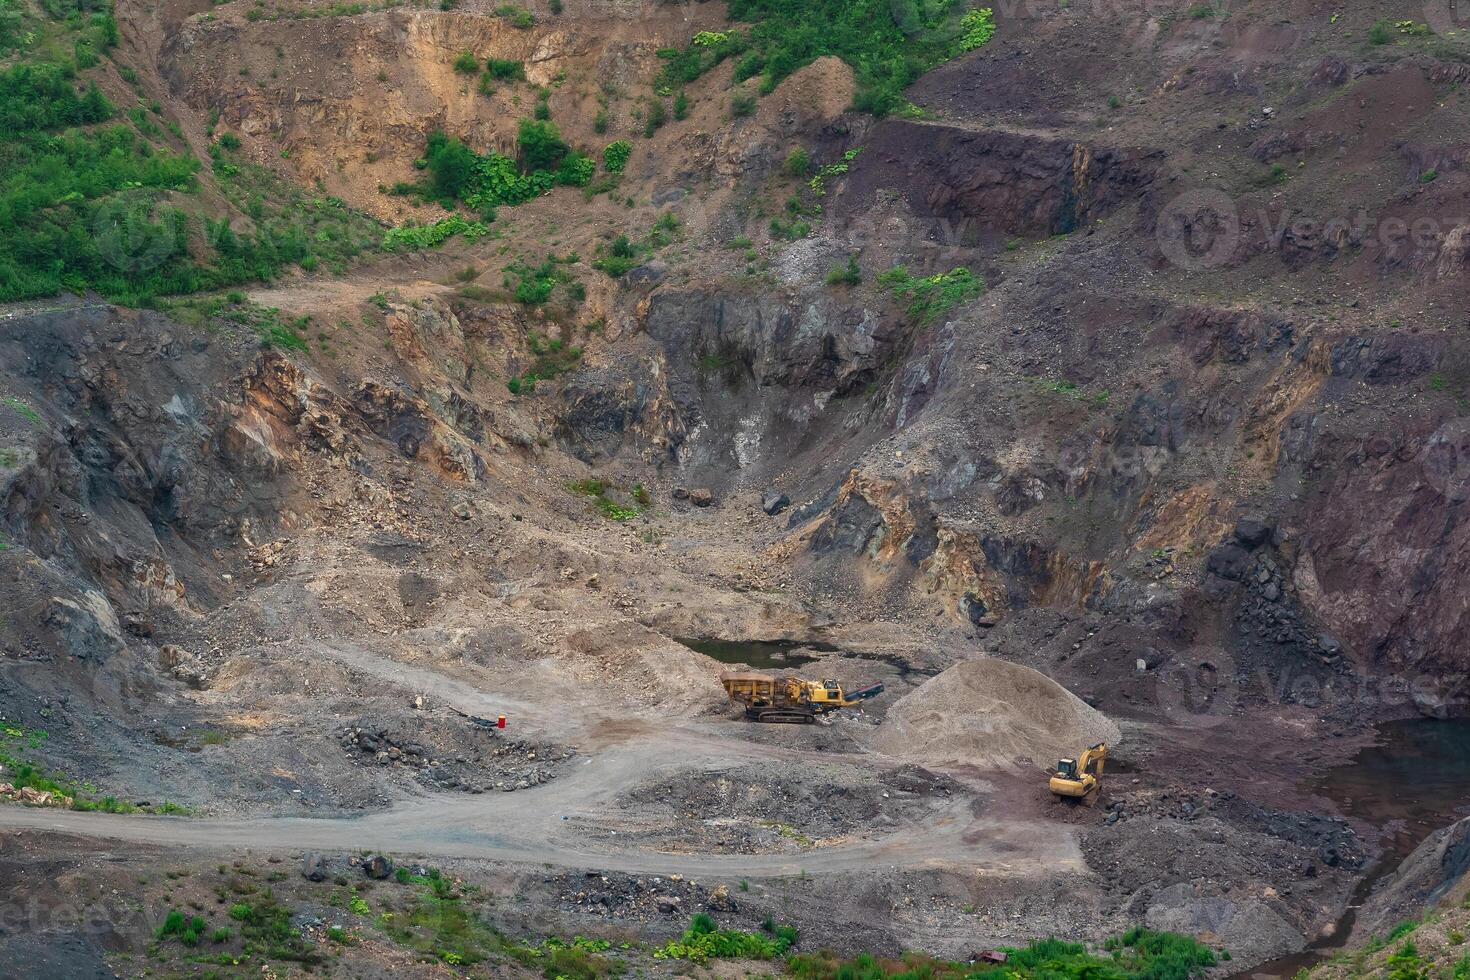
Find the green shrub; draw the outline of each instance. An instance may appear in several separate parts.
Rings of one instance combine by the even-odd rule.
[[[645,125],[644,134],[645,138],[651,138],[659,128],[663,126],[667,119],[667,112],[663,101],[659,98],[650,98],[646,105]]]
[[[527,171],[554,171],[569,151],[569,146],[563,141],[555,124],[550,122],[522,119],[519,124],[518,145],[522,164]]]
[[[623,173],[631,154],[631,143],[626,140],[616,140],[605,147],[603,151],[603,162],[605,170],[610,173],[617,174]]]
[[[676,120],[683,120],[688,116],[689,101],[685,92],[681,89],[675,96],[673,100],[673,115]]]
[[[1431,183],[1437,179],[1439,175],[1437,169],[1428,169],[1420,176],[1420,183],[1425,184]]]
[[[1369,43],[1376,46],[1386,45],[1392,42],[1394,35],[1392,25],[1388,20],[1381,20],[1374,23],[1369,30]]]
[[[497,7],[494,12],[496,16],[506,20],[515,28],[524,30],[533,27],[535,23],[535,18],[531,11],[509,3],[505,3]]]
[[[903,92],[920,74],[951,58],[989,42],[996,30],[990,8],[970,10],[956,2],[921,3],[913,0],[734,0],[728,6],[730,21],[750,25],[749,29],[698,33],[684,49],[663,49],[658,54],[665,63],[655,82],[656,89],[671,90],[690,83],[726,59],[735,59],[734,79],[738,83],[759,75],[761,93],[769,92],[786,77],[823,55],[836,55],[853,68],[859,85],[854,108],[882,116],[907,106]]]
[[[751,115],[756,107],[756,96],[741,92],[733,96],[731,102],[731,114],[735,117],[743,117]]]
[[[521,61],[491,57],[487,59],[486,70],[493,79],[504,81],[525,81],[524,66]]]
[[[478,74],[480,70],[480,66],[478,58],[471,51],[465,50],[454,60],[453,67],[456,72],[464,74]]]
[[[797,178],[805,177],[811,168],[811,156],[805,148],[797,147],[790,151],[783,164],[783,170],[789,176]]]
[[[680,938],[654,950],[654,957],[660,959],[683,959],[698,963],[705,963],[713,959],[751,959],[768,960],[784,954],[797,940],[796,929],[789,927],[773,927],[771,937],[735,930],[720,930],[711,916],[702,913],[693,917],[689,927]]]

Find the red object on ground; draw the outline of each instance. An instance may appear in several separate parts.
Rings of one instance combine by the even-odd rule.
[[[503,713],[497,716],[497,728],[502,729],[506,728],[506,717]]]

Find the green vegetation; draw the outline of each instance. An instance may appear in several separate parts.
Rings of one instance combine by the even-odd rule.
[[[826,181],[833,177],[842,175],[847,173],[851,163],[862,151],[860,146],[845,151],[841,161],[821,167],[808,183],[810,190],[818,197],[825,196],[825,189]]]
[[[617,498],[615,488],[606,480],[599,478],[589,478],[566,484],[566,490],[575,495],[590,498],[593,507],[607,519],[622,522],[636,518],[652,505],[651,496],[641,484],[635,484],[629,494],[630,502],[624,503]]]
[[[497,206],[521,204],[548,191],[556,184],[586,186],[595,172],[595,161],[563,142],[556,124],[545,120],[521,119],[519,126],[517,160],[495,152],[479,155],[460,141],[440,132],[430,134],[423,165],[431,173],[429,182],[399,187],[400,192],[416,193],[452,209],[461,202],[478,211],[489,221]]]
[[[735,59],[735,83],[760,75],[759,92],[765,94],[798,69],[825,55],[838,56],[853,68],[859,85],[854,107],[880,116],[906,107],[902,93],[922,72],[988,42],[996,31],[990,8],[968,9],[958,0],[937,0],[931,3],[902,0],[734,0],[727,6],[730,20],[751,25],[748,31],[699,32],[684,49],[664,49],[658,53],[666,62],[654,84],[659,91],[672,91],[696,79],[727,59]]]
[[[1369,43],[1376,46],[1388,45],[1393,39],[1392,23],[1385,19],[1375,22],[1369,29]]]
[[[25,402],[12,396],[5,398],[4,405],[18,414],[33,425],[40,425],[41,417],[34,408]]]
[[[568,298],[575,303],[581,302],[585,295],[585,291],[573,276],[561,267],[580,263],[580,258],[574,254],[562,258],[549,254],[544,261],[534,266],[520,260],[510,263],[504,270],[502,285],[512,292],[517,302],[527,305],[539,305],[547,302],[558,285],[567,285]]]
[[[496,16],[506,20],[515,28],[523,30],[533,27],[535,23],[535,17],[530,11],[513,4],[505,3],[497,7],[494,12]]]
[[[748,93],[740,92],[733,96],[731,102],[731,116],[738,118],[752,115],[756,107],[756,97]]]
[[[958,268],[946,273],[923,277],[912,277],[904,266],[900,265],[880,275],[879,281],[890,287],[896,299],[908,302],[907,313],[920,323],[927,325],[947,315],[957,307],[976,299],[985,292],[985,283],[965,268]]]
[[[487,59],[486,69],[490,77],[503,81],[525,81],[525,76],[523,63],[515,60],[491,57]]]
[[[643,262],[647,257],[671,243],[678,235],[681,227],[677,217],[673,212],[664,212],[644,238],[635,243],[625,235],[620,235],[604,246],[600,246],[592,266],[612,278],[619,278]]]
[[[470,50],[462,51],[453,63],[453,67],[456,72],[473,75],[478,74],[480,70],[479,60]]]
[[[581,362],[582,350],[579,346],[568,345],[559,338],[549,338],[533,331],[528,337],[528,345],[534,359],[530,367],[520,374],[511,378],[507,384],[509,391],[514,395],[528,394],[534,391],[537,381],[553,379],[559,375],[572,370]]]
[[[1421,174],[1420,181],[1421,184],[1427,184],[1431,183],[1437,179],[1439,175],[1437,169],[1430,169]]]
[[[0,0],[0,52],[19,46],[17,56],[0,71],[0,253],[0,303],[92,288],[116,302],[132,304],[254,280],[269,280],[289,266],[335,265],[377,244],[382,227],[363,216],[350,214],[340,202],[322,202],[324,211],[303,209],[299,198],[283,202],[284,188],[230,158],[240,143],[231,133],[209,149],[213,172],[230,204],[250,218],[250,232],[236,232],[229,218],[211,219],[198,196],[200,162],[189,155],[175,120],[158,120],[162,107],[151,103],[114,107],[89,76],[119,41],[110,3],[43,3],[45,16],[33,17],[12,0]]]
[[[275,901],[270,889],[252,896],[252,902],[235,904],[229,909],[229,916],[239,924],[239,937],[243,944],[242,955],[246,958],[257,956],[270,959],[311,964],[319,962],[321,957],[290,923],[291,910]],[[213,962],[228,964],[240,961],[225,954]]]
[[[1020,949],[1005,949],[1009,959],[1003,964],[945,962],[916,952],[891,959],[863,955],[844,961],[828,953],[788,957],[787,974],[802,980],[966,980],[983,977],[998,980],[1187,980],[1197,977],[1217,961],[1214,952],[1190,937],[1135,928],[1105,944],[1104,955],[1089,952],[1083,945],[1055,939],[1040,940]]]
[[[183,945],[191,947],[198,945],[202,934],[207,926],[206,919],[196,916],[187,918],[181,911],[174,909],[169,912],[155,933],[155,937],[160,940],[176,937]]]
[[[838,266],[828,271],[825,282],[829,285],[856,285],[862,282],[862,276],[856,260],[856,255],[851,255],[845,266]]]
[[[73,810],[115,813],[149,813],[163,815],[188,815],[188,808],[166,801],[159,805],[140,806],[109,796],[98,797],[96,787],[73,781],[62,772],[46,770],[40,763],[30,758],[27,753],[39,749],[48,737],[46,731],[25,729],[0,720],[0,766],[4,771],[4,780],[18,790],[26,788],[70,799]]]
[[[466,240],[472,243],[490,234],[491,229],[481,221],[468,220],[456,214],[427,225],[407,225],[391,229],[384,236],[382,246],[384,251],[390,252],[429,249],[437,247],[454,235],[463,235]]]
[[[787,926],[776,926],[767,921],[769,935],[734,930],[720,929],[712,917],[703,913],[693,916],[689,927],[680,938],[654,950],[654,957],[660,959],[683,959],[701,963],[720,958],[769,960],[784,954],[798,939],[797,929]]]
[[[616,140],[605,147],[602,154],[604,167],[607,172],[613,174],[622,174],[631,155],[631,143],[627,140]]]
[[[652,98],[647,102],[644,133],[645,138],[651,138],[659,128],[663,126],[667,119],[667,111],[661,98]]]
[[[783,170],[788,176],[799,178],[806,176],[811,167],[811,156],[805,148],[797,147],[790,151],[783,164]]]

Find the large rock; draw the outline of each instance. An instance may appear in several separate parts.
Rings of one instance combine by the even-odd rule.
[[[785,510],[790,504],[790,499],[786,494],[774,489],[769,489],[762,495],[762,509],[767,515],[776,516]]]
[[[327,876],[327,867],[325,858],[320,853],[312,852],[305,855],[302,865],[302,876],[306,879],[313,882],[320,882],[325,880]]]

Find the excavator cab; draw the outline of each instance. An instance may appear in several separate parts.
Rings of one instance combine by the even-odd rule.
[[[1079,800],[1090,806],[1095,802],[1100,791],[1104,763],[1107,753],[1106,743],[1097,743],[1086,750],[1077,757],[1059,760],[1055,774],[1051,775],[1048,788],[1057,798]]]

